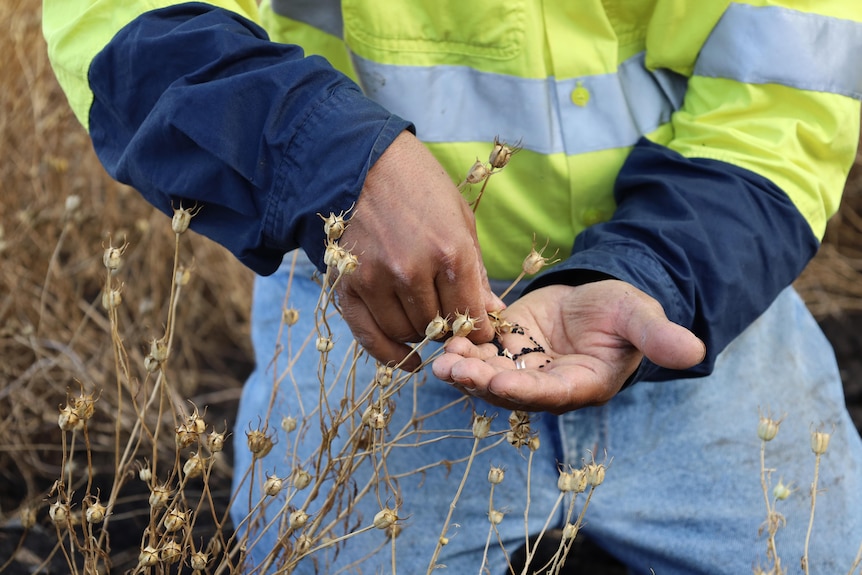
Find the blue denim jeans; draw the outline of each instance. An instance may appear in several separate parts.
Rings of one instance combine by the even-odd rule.
[[[531,427],[541,440],[528,471],[529,448],[516,449],[504,441],[483,452],[501,436],[483,439],[446,534],[448,541],[437,561],[453,573],[480,573],[489,529],[489,466],[505,468],[505,480],[494,488],[493,507],[506,513],[496,529],[509,554],[525,540],[525,503],[529,484],[529,532],[538,533],[550,517],[550,527],[561,527],[566,505],[557,508],[559,468],[595,459],[609,461],[605,480],[594,492],[586,513],[583,531],[637,574],[749,574],[756,565],[766,567],[765,504],[760,479],[760,441],[756,433],[759,411],[783,418],[778,436],[765,447],[770,486],[779,480],[795,489],[788,499],[775,504],[786,520],[776,536],[777,551],[789,573],[799,573],[808,523],[814,463],[809,432],[820,428],[833,434],[821,461],[815,518],[809,548],[812,573],[847,573],[862,542],[862,442],[848,415],[832,349],[796,293],[788,287],[770,308],[722,353],[711,377],[640,383],[624,391],[606,405],[560,415],[534,414]],[[245,385],[236,424],[235,484],[241,493],[232,511],[238,525],[260,498],[263,474],[287,477],[296,464],[313,472],[313,454],[322,445],[320,418],[313,410],[321,402],[319,360],[313,337],[302,346],[315,327],[313,316],[321,288],[310,278],[314,268],[300,253],[290,283],[290,255],[277,273],[256,281],[251,329],[258,367]],[[370,525],[381,506],[398,506],[401,530],[393,545],[399,574],[425,573],[474,443],[470,430],[471,412],[497,414],[491,431],[506,431],[508,412],[469,398],[444,410],[438,410],[463,396],[426,370],[389,405],[388,432],[422,429],[425,433],[407,434],[408,448],[393,448],[386,458],[390,482],[374,480],[371,457],[356,471],[348,493],[373,486],[351,515],[351,531]],[[383,530],[372,528],[300,564],[295,572],[392,572],[392,546]],[[328,402],[338,401],[348,385],[341,366],[353,341],[348,328],[333,313],[329,319],[334,341],[327,368]],[[251,463],[245,432],[259,427],[266,415],[277,444],[259,464],[253,482],[242,475]],[[506,573],[506,559],[494,533],[483,571],[496,575]],[[279,540],[274,526],[250,549],[249,564],[258,565]],[[374,379],[375,363],[363,356],[353,365],[357,390]],[[284,305],[300,310],[299,322],[288,330],[281,322]],[[285,415],[308,423],[288,436],[279,425]],[[308,510],[313,519],[332,484],[328,481]],[[333,453],[351,437],[346,431],[331,439]],[[381,550],[360,566],[352,564],[379,546]],[[290,353],[295,357],[289,376],[283,377]],[[411,428],[416,417],[434,414]],[[408,471],[427,465],[422,473],[409,475]],[[272,405],[274,381],[281,379]],[[249,537],[256,539],[261,522]]]

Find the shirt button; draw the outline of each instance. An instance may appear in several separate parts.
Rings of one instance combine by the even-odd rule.
[[[590,93],[588,89],[584,87],[582,82],[578,80],[576,88],[572,91],[571,96],[571,101],[577,106],[581,107],[585,107],[588,103],[590,99]]]

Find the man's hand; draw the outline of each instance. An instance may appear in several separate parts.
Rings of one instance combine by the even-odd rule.
[[[481,258],[472,212],[442,167],[425,147],[411,134],[403,132],[390,146],[369,171],[352,218],[339,243],[359,258],[359,267],[352,273],[340,278],[337,289],[343,316],[359,343],[378,361],[393,364],[401,361],[411,350],[404,342],[417,342],[423,338],[427,324],[439,313],[444,317],[460,312],[479,318],[478,329],[469,336],[474,342],[488,342],[494,335],[486,312],[502,309],[504,304],[491,292]],[[402,367],[408,370],[418,369],[420,358],[413,354]]]
[[[621,389],[627,379],[637,368],[644,355],[658,365],[672,369],[685,369],[701,363],[705,356],[705,344],[688,330],[669,321],[657,301],[631,285],[617,280],[607,280],[574,287],[559,285],[545,287],[529,293],[510,306],[503,315],[504,319],[520,327],[499,337],[503,351],[492,343],[477,345],[464,338],[453,338],[447,343],[444,355],[434,361],[433,370],[436,377],[452,383],[463,391],[504,408],[548,412],[559,414],[586,406],[606,403]]]

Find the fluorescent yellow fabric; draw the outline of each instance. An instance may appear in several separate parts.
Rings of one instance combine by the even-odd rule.
[[[691,76],[700,50],[731,2],[720,0],[629,0],[533,3],[523,0],[501,2],[379,2],[343,0],[344,46],[338,46],[329,35],[326,47],[306,46],[312,50],[343,62],[344,48],[363,59],[403,66],[470,66],[481,71],[527,78],[576,78],[615,73],[622,62],[645,50],[648,69],[669,69],[690,78],[684,104],[669,123],[648,136],[686,156],[710,158],[732,163],[770,178],[786,192],[820,238],[827,220],[836,210],[846,176],[854,158],[859,125],[859,103],[849,97],[771,84],[747,84],[730,80]],[[612,193],[614,177],[629,150],[626,146],[582,154],[520,152],[502,174],[491,179],[477,216],[480,239],[490,276],[504,278],[518,274],[516,255],[528,253],[533,230],[541,244],[549,237],[550,249],[568,255],[572,238],[586,226],[610,217],[613,211]],[[747,2],[755,6],[777,6],[844,19],[862,20],[862,3],[852,0],[786,1]],[[429,143],[454,179],[459,180],[477,156],[484,156],[489,149],[487,142]],[[586,90],[571,95],[574,105],[595,106],[598,96]],[[520,102],[513,100],[511,106],[498,110],[499,115],[518,115]],[[460,91],[470,87],[452,86],[453,101]]]
[[[89,125],[88,113],[93,100],[93,94],[86,80],[89,67],[93,59],[116,34],[122,28],[141,14],[152,10],[182,3],[168,0],[147,0],[118,2],[109,0],[43,0],[43,32],[49,47],[49,58],[55,73],[69,100],[71,106],[77,118],[86,129]],[[257,3],[253,0],[216,0],[209,3],[235,12],[257,22]]]

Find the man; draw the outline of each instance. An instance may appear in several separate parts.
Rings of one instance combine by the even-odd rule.
[[[179,200],[204,205],[192,226],[226,246],[263,277],[257,282],[252,323],[259,367],[245,388],[237,429],[270,412],[271,362],[279,337],[285,290],[306,323],[317,302],[317,288],[306,278],[312,265],[322,270],[325,244],[320,216],[356,208],[340,242],[361,258],[357,270],[338,279],[338,301],[347,325],[333,324],[333,342],[353,336],[378,361],[415,370],[420,362],[406,344],[420,340],[433,316],[468,312],[478,329],[449,343],[432,368],[437,379],[421,387],[421,407],[430,412],[466,391],[479,412],[496,407],[551,412],[535,422],[547,449],[535,464],[533,506],[538,518],[553,512],[558,462],[577,462],[589,451],[611,453],[614,463],[588,515],[587,533],[637,573],[739,573],[764,558],[757,444],[750,431],[759,406],[787,413],[799,426],[782,434],[774,465],[804,486],[808,422],[833,426],[833,472],[811,549],[824,571],[849,568],[862,535],[860,520],[848,513],[862,484],[862,445],[844,410],[840,382],[828,345],[789,286],[815,252],[827,219],[836,209],[858,136],[862,76],[852,57],[862,45],[862,8],[836,0],[809,10],[718,1],[694,4],[671,0],[568,3],[291,2],[275,0],[258,10],[252,2],[171,3],[159,10],[145,3],[45,2],[45,29],[55,70],[108,172],[137,189],[164,212]],[[492,288],[516,277],[534,234],[567,258],[538,279],[504,313],[522,328],[499,338],[503,349],[538,348],[516,360],[499,354],[489,313],[503,308]],[[403,549],[433,541],[452,498],[439,467],[423,481],[404,479],[399,490],[423,489],[425,509],[405,506],[409,520],[395,543]],[[476,220],[452,183],[497,136],[524,149],[490,183]],[[442,560],[454,573],[478,568],[484,542],[464,535],[489,513],[486,498],[463,498],[458,504],[463,532],[449,538]],[[279,396],[278,413],[314,408],[317,363],[300,362],[293,368],[296,382],[311,382],[299,405]],[[805,538],[808,501],[799,497],[787,510],[786,547],[799,550]],[[441,442],[392,460],[399,469],[449,457],[460,448]],[[518,451],[480,457],[475,465],[518,463]],[[414,573],[429,560],[402,551],[398,569]],[[518,479],[506,478],[498,501],[524,492]],[[502,524],[504,542],[523,540],[523,526]],[[283,255],[301,246],[304,252],[290,277]],[[340,559],[347,565],[365,552],[347,542]],[[263,461],[277,470],[291,469],[282,452]],[[316,444],[310,435],[296,458],[303,462]],[[506,560],[496,551],[490,563],[499,572]],[[240,449],[237,468],[249,462]]]

